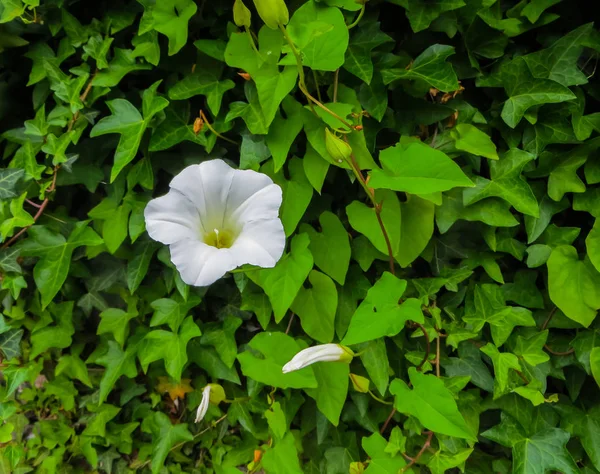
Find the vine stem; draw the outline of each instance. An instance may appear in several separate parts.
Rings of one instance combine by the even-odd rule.
[[[352,29],[354,27],[359,23],[363,16],[365,12],[365,4],[363,4],[361,9],[356,19],[349,25],[347,25],[348,30]]]
[[[353,153],[351,153],[349,163],[353,172],[368,196],[373,206],[379,226],[380,226],[387,247],[389,259],[390,272],[395,276],[395,268],[393,252],[390,239],[381,217],[382,207],[382,203],[378,203],[375,197],[375,194],[373,189],[369,187],[355,158]],[[347,144],[348,142],[347,136],[344,135],[344,140]]]
[[[544,344],[543,348],[544,347],[550,354],[558,356],[567,356],[574,353],[574,348],[570,348],[566,351],[563,352],[559,351],[554,351],[548,344]],[[557,310],[556,305],[549,313],[547,318],[542,325],[540,331],[544,331],[547,327],[554,315]]]
[[[355,130],[354,126],[327,107],[309,93],[306,87],[305,76],[301,58],[299,53],[288,34],[286,28],[280,24],[279,27],[286,41],[295,57],[299,74],[299,87],[308,100],[312,107],[312,103],[313,103],[339,121],[351,130]]]
[[[387,428],[390,422],[395,414],[397,410],[394,408],[393,408],[390,413],[381,429],[380,430],[380,434],[383,434]]]
[[[84,103],[91,90],[93,85],[93,81],[100,70],[96,69],[89,81],[84,91],[80,97],[81,102]],[[80,115],[79,109],[73,116],[68,125],[67,129],[67,133],[72,131],[75,124]]]
[[[59,168],[57,165],[54,169],[53,175],[52,182],[50,186],[45,192],[46,197],[38,208],[38,210],[33,217],[34,224],[29,225],[23,228],[13,236],[13,237],[3,244],[1,248],[4,249],[11,245],[33,225],[37,222],[37,221],[43,214],[49,202],[48,194],[52,193],[56,187],[57,173]]]
[[[418,326],[422,331],[426,340],[426,344],[425,355],[421,362],[417,368],[418,371],[421,371],[422,368],[425,363],[428,359],[430,354],[430,341],[429,336],[424,326],[421,324],[417,322],[413,322],[413,326]]]
[[[405,472],[417,463],[417,462],[428,448],[430,447],[433,436],[433,432],[428,430],[427,434],[427,438],[420,450],[414,458],[409,458],[410,462],[399,471],[400,474]],[[406,454],[405,457],[409,457]]]
[[[212,133],[218,137],[235,145],[239,146],[239,143],[221,134],[214,129],[208,120],[206,116],[202,110],[201,109],[199,113],[203,122]]]

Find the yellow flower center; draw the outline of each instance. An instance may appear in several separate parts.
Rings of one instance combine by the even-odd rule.
[[[235,235],[230,231],[226,229],[219,230],[215,228],[204,236],[204,242],[208,245],[218,248],[230,248],[233,244],[235,239]]]

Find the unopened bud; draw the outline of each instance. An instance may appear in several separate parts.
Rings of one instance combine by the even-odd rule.
[[[352,382],[353,388],[357,391],[361,393],[368,393],[370,388],[370,382],[367,378],[351,373],[350,372],[349,376]]]
[[[326,127],[325,134],[325,141],[326,149],[330,156],[336,163],[341,164],[348,161],[352,152],[352,149],[349,144],[335,135]]]
[[[249,9],[245,5],[242,0],[235,0],[233,8],[233,15],[234,23],[239,27],[244,27],[249,28],[251,24],[251,13]]]
[[[278,29],[280,25],[286,25],[289,21],[289,13],[284,0],[253,0],[258,13],[261,18],[268,27],[272,29]]]
[[[349,468],[349,474],[362,474],[365,472],[365,468],[363,463],[359,462],[351,462]]]

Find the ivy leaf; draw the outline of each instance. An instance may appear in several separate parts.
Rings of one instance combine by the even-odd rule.
[[[130,313],[117,308],[110,308],[100,313],[100,324],[98,325],[97,332],[98,335],[109,333],[111,333],[120,346],[123,347],[129,332],[129,321],[138,315],[136,313]]]
[[[502,353],[498,351],[497,347],[491,343],[489,343],[479,349],[491,358],[494,369],[495,382],[494,393],[494,399],[508,392],[509,373],[510,369],[520,370],[521,366],[516,355],[506,352]]]
[[[225,119],[226,123],[238,117],[242,118],[251,133],[257,135],[263,135],[267,134],[269,128],[260,103],[256,87],[253,82],[246,82],[244,90],[248,102],[234,102],[230,104],[230,109]]]
[[[166,150],[173,147],[186,140],[204,146],[208,145],[205,133],[196,134],[193,129],[193,124],[189,123],[190,115],[190,106],[188,101],[173,101],[165,110],[165,120],[152,130],[152,134],[149,145],[149,151],[157,151]]]
[[[407,145],[400,143],[393,147],[387,148],[380,153],[380,160],[384,170],[375,169],[370,172],[369,186],[375,189],[388,189],[416,194],[429,194],[441,191],[446,191],[456,187],[469,187],[474,185],[471,181],[456,164],[444,153],[419,142],[414,142]]]
[[[453,468],[463,466],[474,450],[471,448],[466,448],[452,454],[445,454],[442,450],[438,450],[427,463],[427,467],[430,469],[432,474],[443,474]]]
[[[575,463],[571,455],[567,450],[566,445],[571,436],[565,431],[558,428],[548,428],[548,429],[533,436],[517,442],[513,447],[513,474],[543,474],[550,470],[555,470],[567,474],[575,474],[579,473],[579,469]]]
[[[128,262],[127,267],[127,285],[131,294],[134,294],[142,282],[148,271],[151,259],[158,248],[158,246],[155,242],[149,241],[137,243],[135,247],[135,257]]]
[[[374,209],[359,201],[353,201],[346,209],[350,225],[358,232],[366,236],[373,245],[381,252],[388,255],[388,247]],[[382,203],[382,210],[380,216],[390,241],[392,255],[397,255],[401,236],[400,222],[401,224],[401,208],[396,193],[386,190],[381,190],[375,193],[378,202]]]
[[[90,133],[90,138],[112,133],[117,133],[121,135],[115,154],[114,163],[111,172],[111,182],[113,182],[126,165],[134,159],[145,131],[154,115],[164,109],[170,103],[165,99],[156,95],[160,80],[145,91],[143,95],[143,117],[135,107],[128,101],[124,99],[116,99],[106,102],[113,115],[101,119],[93,128]]]
[[[368,292],[366,297],[362,302],[352,317],[347,333],[342,341],[345,346],[370,341],[385,336],[391,337],[397,335],[402,329],[406,321],[410,320],[423,323],[423,316],[419,299],[409,298],[401,304],[398,303],[406,288],[407,282],[396,277],[388,272],[384,272],[382,276]]]
[[[58,348],[62,349],[70,346],[72,342],[72,336],[75,332],[72,319],[73,307],[73,302],[65,302],[67,303],[53,304],[50,307],[50,312],[54,317],[56,324],[52,324],[33,330],[31,337],[31,350],[30,357],[33,359],[51,348]]]
[[[27,195],[27,193],[23,193],[19,198],[13,199],[10,203],[9,207],[12,217],[5,219],[0,225],[0,238],[5,239],[13,234],[15,228],[21,228],[33,225],[35,221],[31,215],[23,209],[24,202]]]
[[[320,214],[319,221],[323,232],[318,232],[308,225],[301,225],[300,232],[306,232],[310,238],[310,250],[313,255],[315,264],[325,273],[342,285],[345,281],[350,262],[351,250],[348,234],[339,218],[331,212],[326,211]]]
[[[108,65],[108,67],[96,74],[92,82],[92,85],[98,87],[112,87],[117,86],[124,77],[126,75],[134,71],[148,70],[152,67],[147,64],[143,64],[136,62],[133,50],[126,50],[118,48],[114,48],[114,57]]]
[[[462,7],[466,5],[463,0],[439,0],[432,4],[424,0],[391,0],[391,2],[400,5],[406,9],[406,15],[409,20],[412,30],[416,33],[426,29],[435,20],[444,12],[454,10]]]
[[[187,354],[187,346],[189,341],[194,338],[201,336],[201,332],[191,316],[185,319],[181,325],[178,332],[172,332],[161,330],[155,330],[148,333],[141,344],[138,354],[139,359],[145,373],[149,364],[158,360],[164,360],[166,370],[169,375],[178,382],[181,378],[181,374],[188,359]]]
[[[108,350],[104,355],[96,359],[95,363],[104,366],[106,369],[100,382],[99,399],[99,404],[102,404],[106,399],[119,378],[123,375],[129,378],[133,378],[137,376],[138,372],[135,362],[135,358],[138,348],[139,342],[133,341],[129,341],[127,349],[123,350],[116,341],[108,341]]]
[[[143,34],[153,29],[167,36],[169,40],[169,55],[174,55],[187,43],[188,35],[188,22],[193,17],[197,10],[197,4],[192,0],[138,0],[138,2],[144,6],[144,14],[140,22],[139,35]]]
[[[515,128],[529,109],[534,106],[551,103],[558,103],[575,99],[576,97],[568,88],[554,81],[547,79],[535,79],[531,74],[523,58],[518,58],[511,62],[511,67],[505,67],[503,74],[503,84],[509,97],[503,107],[501,115],[505,123],[511,128]]]
[[[248,345],[254,351],[263,357],[258,357],[251,351],[242,352],[237,357],[244,375],[264,384],[280,388],[317,388],[317,382],[312,367],[307,367],[303,369],[284,374],[281,368],[304,348],[291,337],[283,333],[275,332],[262,332],[255,335]]]
[[[191,309],[200,303],[200,298],[193,296],[187,301],[183,301],[179,299],[163,298],[153,301],[150,305],[154,311],[152,318],[150,322],[150,327],[155,327],[162,324],[168,324],[169,328],[175,333],[177,333],[179,328]]]
[[[394,81],[400,79],[414,79],[423,80],[432,87],[444,92],[449,92],[457,90],[459,86],[457,77],[451,64],[445,61],[449,56],[453,55],[455,51],[454,47],[445,45],[436,44],[429,47],[422,53],[405,69],[381,69],[384,84],[389,84]]]
[[[181,101],[199,95],[204,95],[207,99],[208,106],[212,113],[217,116],[220,110],[223,96],[225,92],[234,88],[235,85],[233,81],[226,79],[221,81],[216,75],[206,70],[202,70],[191,74],[185,77],[170,88],[168,92],[169,99],[176,101]],[[186,107],[189,115],[189,102],[178,107],[179,111]],[[187,118],[184,124],[187,125]]]
[[[345,57],[344,68],[362,80],[367,84],[370,84],[373,76],[373,63],[371,57],[372,50],[380,45],[393,41],[391,37],[381,31],[379,22],[359,22],[357,32],[351,36]]]
[[[276,322],[281,321],[296,297],[313,266],[313,258],[308,248],[310,240],[307,234],[300,234],[293,237],[291,245],[291,252],[282,257],[275,267],[271,269],[264,269],[248,273],[249,278],[257,284],[264,290],[272,304]]]
[[[593,322],[600,307],[600,275],[589,261],[579,261],[577,251],[573,246],[561,245],[554,249],[547,262],[548,270],[548,280],[549,294],[552,301],[569,318],[587,327]]]
[[[379,433],[373,433],[371,436],[362,438],[362,447],[371,459],[364,474],[398,474],[406,464],[405,459],[400,455],[393,456],[386,452],[387,442]]]
[[[42,308],[46,307],[61,289],[67,277],[71,263],[71,257],[75,249],[81,246],[94,246],[102,244],[102,240],[91,228],[87,227],[88,221],[81,221],[76,224],[68,239],[59,234],[55,234],[47,228],[42,226],[33,226],[28,230],[29,238],[21,243],[19,247],[22,256],[35,256],[40,257],[34,268],[34,279],[42,297]]]
[[[549,355],[543,351],[544,346],[548,337],[548,330],[545,330],[526,337],[522,336],[517,336],[516,343],[514,350],[514,354],[524,359],[529,364],[533,366],[541,364],[550,360]]]
[[[507,201],[522,213],[535,217],[539,217],[539,207],[535,195],[521,174],[523,169],[536,156],[517,149],[511,149],[498,161],[494,161],[490,163],[491,180],[477,176],[475,180],[475,188],[465,190],[463,196],[464,204],[469,205],[488,197],[497,196]]]
[[[594,406],[586,412],[572,406],[559,405],[557,409],[561,415],[562,420],[571,424],[567,429],[571,434],[580,438],[582,445],[596,468],[600,467],[600,447],[596,441],[600,433],[600,410],[598,405]]]
[[[192,441],[195,437],[188,431],[186,423],[173,425],[166,414],[159,412],[153,412],[151,416],[144,419],[142,423],[142,431],[152,433],[152,460],[151,464],[152,474],[158,474],[163,467],[166,459],[170,451],[176,444],[188,441]]]
[[[458,409],[452,393],[445,386],[443,381],[434,375],[426,375],[419,372],[414,367],[410,367],[408,371],[412,389],[402,380],[396,379],[390,384],[390,391],[395,397],[394,407],[401,413],[414,416],[427,428],[435,432],[469,440],[475,440],[474,436]]]
[[[0,315],[0,350],[8,361],[21,355],[21,348],[20,343],[25,330],[22,329],[12,329],[4,324],[4,318]]]
[[[348,46],[349,34],[343,15],[339,9],[334,7],[325,7],[314,2],[307,2],[295,11],[287,27],[289,36],[302,53],[303,64],[311,69],[325,71],[334,71],[344,64],[344,56]],[[285,58],[286,64],[295,64],[295,60],[291,53]]]
[[[443,194],[443,201],[441,206],[436,208],[436,223],[441,233],[447,232],[452,225],[458,220],[479,221],[491,226],[500,227],[512,227],[518,225],[518,222],[510,211],[510,205],[506,202],[500,199],[494,198],[489,198],[467,206],[463,205],[463,189],[456,189]]]
[[[495,144],[492,142],[491,137],[473,125],[469,124],[458,124],[451,132],[451,136],[455,142],[455,146],[458,150],[462,150],[477,156],[482,156],[491,159],[497,160],[498,158],[497,150]]]
[[[307,278],[311,285],[309,289],[301,287],[291,307],[292,311],[296,313],[300,319],[303,329],[307,335],[320,342],[327,343],[332,341],[334,334],[334,322],[338,300],[337,290],[334,282],[326,275],[315,270],[312,270]]]
[[[24,169],[12,168],[10,169],[0,169],[0,200],[11,199],[19,195],[15,190],[16,186],[18,182],[24,175]]]

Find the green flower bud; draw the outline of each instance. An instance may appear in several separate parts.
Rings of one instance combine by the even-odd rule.
[[[341,166],[348,161],[352,152],[352,149],[348,143],[333,134],[327,127],[325,133],[326,133],[325,140],[326,149],[336,165]]]
[[[284,0],[253,0],[256,8],[259,15],[266,25],[268,27],[272,29],[278,29],[280,25],[286,25],[289,21],[289,13]]]
[[[251,24],[251,13],[249,9],[245,5],[242,0],[235,0],[233,8],[233,15],[234,23],[239,27],[244,27],[249,28]]]
[[[211,384],[208,384],[210,387],[210,395],[209,399],[211,404],[217,405],[227,398],[226,397],[225,392],[222,386],[218,384]]]
[[[353,388],[357,391],[363,393],[368,393],[370,388],[370,382],[367,378],[351,373],[350,372],[349,376],[352,382]]]

